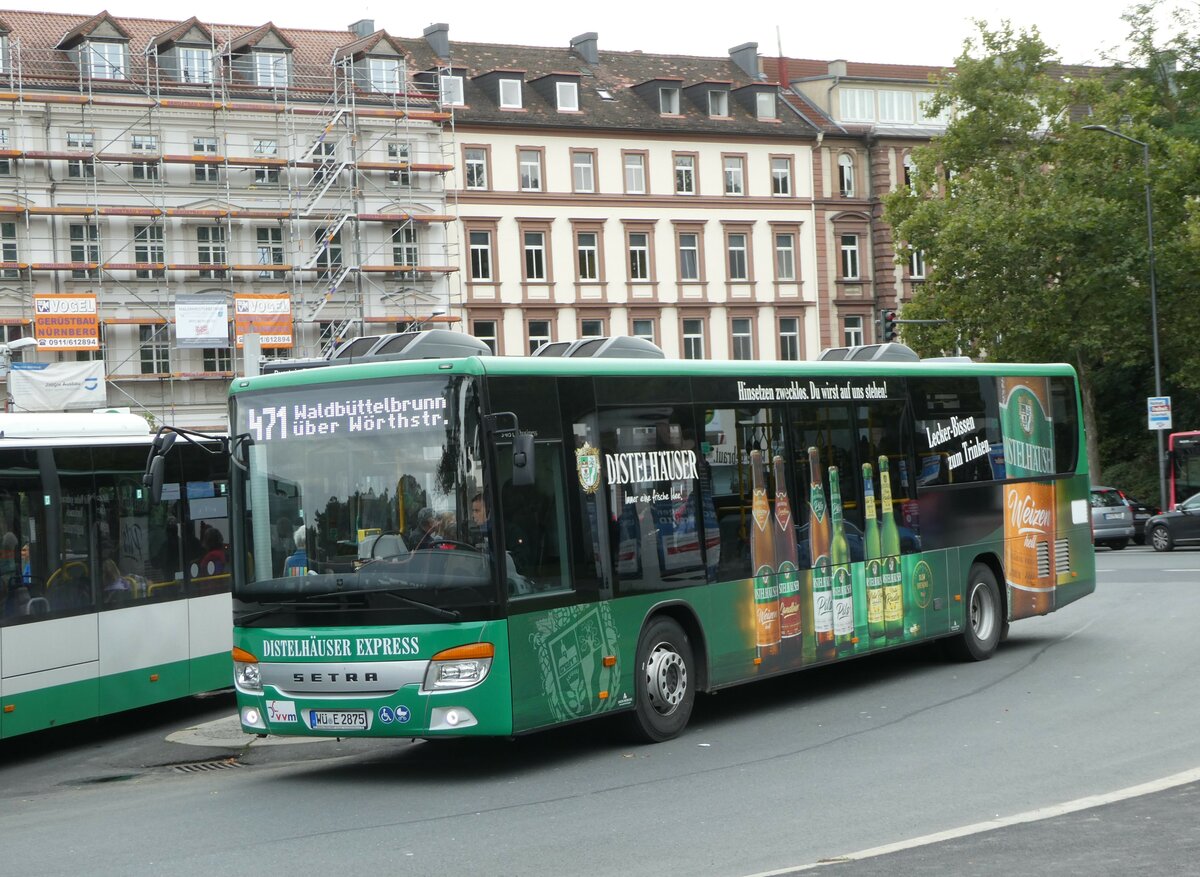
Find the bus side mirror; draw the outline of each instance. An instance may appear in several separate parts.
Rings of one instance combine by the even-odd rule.
[[[512,461],[513,473],[512,482],[514,486],[529,486],[535,484],[535,462],[534,437],[532,433],[517,433],[513,440],[513,457]]]
[[[165,457],[157,453],[150,461],[143,479],[144,485],[148,490],[151,503],[158,503],[161,499],[165,468]]]
[[[155,454],[161,456],[166,454],[172,447],[178,437],[178,433],[171,431],[160,431],[153,440],[152,447]]]

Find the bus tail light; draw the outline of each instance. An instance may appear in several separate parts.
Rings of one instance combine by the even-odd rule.
[[[475,643],[445,650],[436,654],[431,658],[424,681],[423,690],[429,692],[466,689],[481,683],[486,677],[490,669],[495,650],[492,643]]]
[[[241,648],[236,647],[231,651],[234,663],[234,675],[235,687],[247,693],[262,694],[262,687],[261,674],[257,657]]]

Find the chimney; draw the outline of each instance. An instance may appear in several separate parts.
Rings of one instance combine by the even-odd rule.
[[[759,80],[763,77],[759,71],[758,56],[758,43],[750,42],[729,49],[730,58],[750,79]]]
[[[829,62],[828,69],[828,74],[832,77],[845,77],[847,74],[847,61],[839,59]]]
[[[594,65],[599,63],[598,52],[598,32],[589,32],[577,36],[571,39],[570,44],[571,50],[577,53],[586,63]]]
[[[362,19],[350,25],[348,29],[360,39],[369,36],[375,32],[374,20],[368,19]]]
[[[449,23],[435,23],[424,29],[423,34],[426,40],[439,59],[449,60],[450,56],[448,33]]]

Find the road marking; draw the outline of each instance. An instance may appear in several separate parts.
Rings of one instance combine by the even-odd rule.
[[[1200,780],[1200,768],[1194,768],[1171,776],[1107,793],[1090,796],[1071,801],[930,834],[906,840],[831,857],[814,862],[746,875],[743,877],[780,877],[814,869],[827,865],[867,859],[1007,827],[1056,817],[1166,790]]]

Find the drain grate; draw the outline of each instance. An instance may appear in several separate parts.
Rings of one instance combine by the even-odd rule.
[[[242,767],[243,765],[235,759],[230,758],[221,760],[173,765],[172,771],[179,773],[196,773],[229,769]]]

